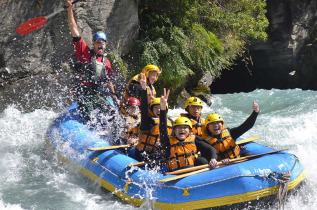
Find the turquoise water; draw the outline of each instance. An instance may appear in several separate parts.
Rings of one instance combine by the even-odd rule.
[[[110,209],[139,209],[123,202],[110,193],[100,190],[96,184],[79,175],[75,169],[68,165],[63,165],[49,155],[45,146],[45,133],[50,123],[59,114],[52,111],[42,110],[36,110],[30,113],[22,113],[11,104],[0,116],[0,151],[1,155],[0,164],[0,209],[83,209],[87,210]],[[288,148],[290,153],[295,154],[304,165],[307,173],[307,179],[305,184],[296,195],[291,196],[286,204],[285,209],[294,209],[308,210],[317,208],[317,158],[316,154],[317,148],[317,91],[305,91],[297,89],[293,90],[256,90],[250,93],[240,93],[220,95],[214,95],[211,107],[204,107],[203,111],[205,115],[212,112],[219,112],[223,117],[227,127],[239,126],[252,112],[252,103],[254,99],[260,106],[260,114],[254,127],[242,137],[260,136],[262,138],[257,142],[279,149]],[[176,115],[183,111],[180,107],[169,111],[171,115]],[[141,209],[147,209],[146,205]]]

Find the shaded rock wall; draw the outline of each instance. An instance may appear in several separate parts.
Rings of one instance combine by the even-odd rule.
[[[67,15],[66,11],[61,12],[47,21],[47,23],[37,30],[26,35],[19,35],[16,31],[16,27],[26,21],[35,17],[48,15],[64,6],[65,0],[44,1],[38,0],[0,0],[0,19],[1,17],[0,27],[0,111],[8,104],[14,101],[20,106],[28,110],[59,104],[67,103],[69,95],[65,94],[65,88],[70,87],[70,73],[63,70],[62,66],[66,63],[70,63],[73,56],[73,48],[71,43],[72,39],[67,24]],[[98,30],[106,31],[109,42],[107,51],[115,51],[120,54],[127,53],[130,48],[132,43],[138,36],[138,30],[139,26],[137,1],[133,0],[86,0],[86,2],[80,2],[76,4],[75,13],[77,22],[81,35],[91,47],[92,43],[92,34]],[[40,94],[33,94],[34,91],[46,93],[41,96]],[[60,109],[64,107],[54,107]]]
[[[234,67],[232,71],[224,71],[221,78],[215,81],[211,86],[211,93],[220,93],[246,91],[251,91],[257,88],[269,89],[274,88],[282,89],[295,88],[310,89],[317,90],[317,61],[316,57],[317,47],[317,33],[316,29],[317,19],[317,1],[313,0],[267,0],[267,14],[270,24],[267,32],[269,37],[267,41],[252,41],[249,50],[253,63],[246,68],[242,61],[238,61],[238,65]]]
[[[64,69],[65,64],[71,63],[73,55],[72,40],[67,24],[66,18],[67,14],[63,11],[51,19],[41,28],[27,35],[20,35],[16,33],[16,27],[27,20],[35,17],[47,15],[64,6],[65,0],[0,0],[0,58],[0,112],[9,104],[13,103],[23,110],[30,111],[37,108],[48,107],[60,110],[71,102],[69,91],[71,84],[71,73]],[[211,93],[221,93],[245,91],[251,91],[257,88],[300,88],[317,90],[317,58],[317,34],[316,30],[317,16],[316,0],[267,0],[268,17],[270,24],[268,31],[269,37],[266,42],[258,41],[252,41],[249,50],[253,63],[246,68],[242,61],[238,61],[233,71],[223,71],[222,78],[213,82],[211,86]],[[133,42],[138,36],[139,26],[137,0],[86,0],[86,2],[76,4],[75,15],[82,36],[88,44],[92,45],[91,35],[98,30],[102,30],[106,32],[109,39],[108,51],[115,51],[119,54],[125,54],[130,50]],[[181,92],[186,94],[185,98],[195,94],[208,101],[209,91],[205,91],[204,84],[214,80],[206,75],[197,75],[193,80],[193,84],[198,82],[197,88],[191,86]],[[118,81],[117,86],[123,86]]]

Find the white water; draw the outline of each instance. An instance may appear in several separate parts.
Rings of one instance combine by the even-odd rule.
[[[61,164],[56,160],[49,157],[45,145],[45,133],[49,124],[58,114],[47,110],[39,110],[29,113],[22,113],[11,104],[0,116],[0,150],[1,154],[0,165],[0,209],[81,209],[89,210],[108,209],[135,209],[137,208],[123,202],[110,193],[100,190],[96,184],[80,175],[72,168]],[[244,137],[259,136],[263,137],[258,142],[280,149],[288,148],[290,153],[295,154],[304,165],[307,173],[307,179],[305,184],[296,195],[290,197],[284,209],[301,210],[317,209],[317,158],[316,154],[317,148],[317,91],[305,91],[297,90],[257,90],[250,93],[243,93],[219,95],[214,95],[212,107],[204,107],[203,112],[207,114],[215,111],[222,115],[228,128],[237,126],[245,120],[252,111],[252,103],[255,99],[260,105],[260,114],[255,125]],[[183,110],[179,108],[170,110],[171,115],[178,114]]]

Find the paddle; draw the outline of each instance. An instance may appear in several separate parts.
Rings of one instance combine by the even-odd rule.
[[[208,165],[207,169],[206,167],[196,171],[191,171],[193,172],[186,173],[172,177],[160,180],[156,181],[160,183],[161,182],[167,182],[179,179],[192,175],[204,172],[211,170]],[[238,160],[237,163],[243,162],[247,160],[245,159],[243,160]],[[222,162],[218,162],[218,166],[217,169],[220,165],[224,165],[223,164]]]
[[[145,163],[145,161],[142,161],[140,162],[128,164],[127,163],[126,167],[139,166],[146,164]]]
[[[205,164],[203,165],[182,169],[171,172],[166,172],[165,175],[174,175],[190,172],[206,168],[210,167],[209,166],[209,164]],[[247,158],[243,157],[245,158],[241,158],[231,159],[229,160],[231,164],[232,163],[240,163],[238,162],[243,161]],[[218,164],[218,166],[222,165],[224,164],[220,161],[216,163]]]
[[[29,33],[37,29],[46,23],[48,19],[54,16],[62,11],[64,11],[67,7],[68,6],[64,6],[64,7],[46,16],[44,16],[36,17],[27,21],[23,23],[19,26],[18,26],[16,30],[19,34],[24,35]],[[75,0],[71,3],[74,4],[80,1],[84,1],[82,0]]]
[[[127,164],[126,167],[139,166],[151,163],[152,162],[153,163],[157,163],[162,161],[162,162],[166,160],[165,157],[164,159],[160,159],[149,161],[143,161],[135,163]]]
[[[175,171],[171,172],[167,172],[165,175],[177,174],[190,172],[193,171],[205,168],[209,165],[207,164],[203,165],[189,168],[182,169]],[[235,142],[239,145],[242,144],[247,143],[260,138],[261,137],[251,137]],[[228,160],[231,162],[235,162],[236,161],[245,159],[253,157],[253,155],[249,156],[247,156],[234,159],[233,159]],[[218,166],[220,164],[221,162],[218,162]],[[257,154],[256,156],[258,156]]]
[[[156,182],[167,182],[179,179],[192,175],[200,173],[211,170],[209,167],[209,164],[205,164],[205,165],[198,166],[190,168],[187,169],[193,169],[192,172],[187,173],[171,177],[164,179],[159,180]],[[283,150],[278,150],[260,154],[243,157],[234,159],[231,159],[230,162],[238,161],[247,160],[251,158],[259,157],[264,155],[269,154],[277,153],[284,150],[288,150],[286,149],[281,149]],[[183,170],[180,170],[173,172],[165,173],[168,174],[178,174],[174,172],[184,173],[185,171],[185,169],[181,169]],[[223,164],[220,161],[221,165]],[[196,171],[193,171],[194,170]]]
[[[255,137],[257,136],[248,138],[238,141],[236,141],[237,146],[238,145],[243,144],[254,141],[255,140],[262,138],[260,137]]]
[[[252,137],[248,138],[238,141],[237,142],[238,145],[250,142],[261,138],[262,137]],[[141,162],[134,163],[132,164],[128,164],[127,167],[138,166],[143,165],[146,163],[143,161]],[[181,171],[179,169],[178,171],[170,172],[169,172],[164,175],[173,174],[179,174],[175,172]],[[218,165],[221,165],[222,163],[223,162],[218,162]],[[229,162],[233,162],[235,160],[233,159]],[[183,171],[185,172],[180,172],[180,173],[184,173],[188,171]],[[192,169],[193,168],[191,168],[189,168],[185,170]],[[200,168],[195,169],[197,170]],[[198,165],[197,167],[199,167]],[[194,168],[196,167],[192,167]],[[204,166],[203,168],[205,168]],[[186,169],[182,169],[184,170]],[[191,171],[193,170],[189,170]]]
[[[95,147],[87,148],[87,150],[94,151],[109,150],[123,148],[128,148],[131,146],[129,145],[117,145],[113,146],[109,146],[99,147]]]

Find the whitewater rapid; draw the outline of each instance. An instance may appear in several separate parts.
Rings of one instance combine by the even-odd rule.
[[[22,113],[13,104],[6,107],[4,112],[0,113],[0,151],[1,155],[0,164],[0,209],[84,209],[88,210],[109,209],[138,209],[138,208],[125,203],[110,193],[102,191],[96,183],[91,182],[75,171],[69,166],[62,164],[48,154],[45,142],[46,131],[50,123],[58,116],[56,112],[44,109],[40,109],[29,113]],[[216,112],[222,115],[228,128],[240,125],[252,112],[252,103],[254,99],[260,106],[260,113],[254,127],[242,137],[260,136],[262,138],[257,142],[279,149],[287,148],[290,153],[295,154],[304,165],[307,173],[306,182],[296,194],[291,196],[285,205],[285,209],[294,209],[308,210],[317,208],[317,158],[316,154],[317,148],[317,91],[304,91],[296,88],[295,90],[258,90],[248,93],[241,93],[217,95],[213,95],[213,104],[209,107],[205,106],[202,112],[206,114]],[[170,109],[169,114],[176,115],[183,111],[183,107]],[[148,208],[144,205],[143,209]]]

